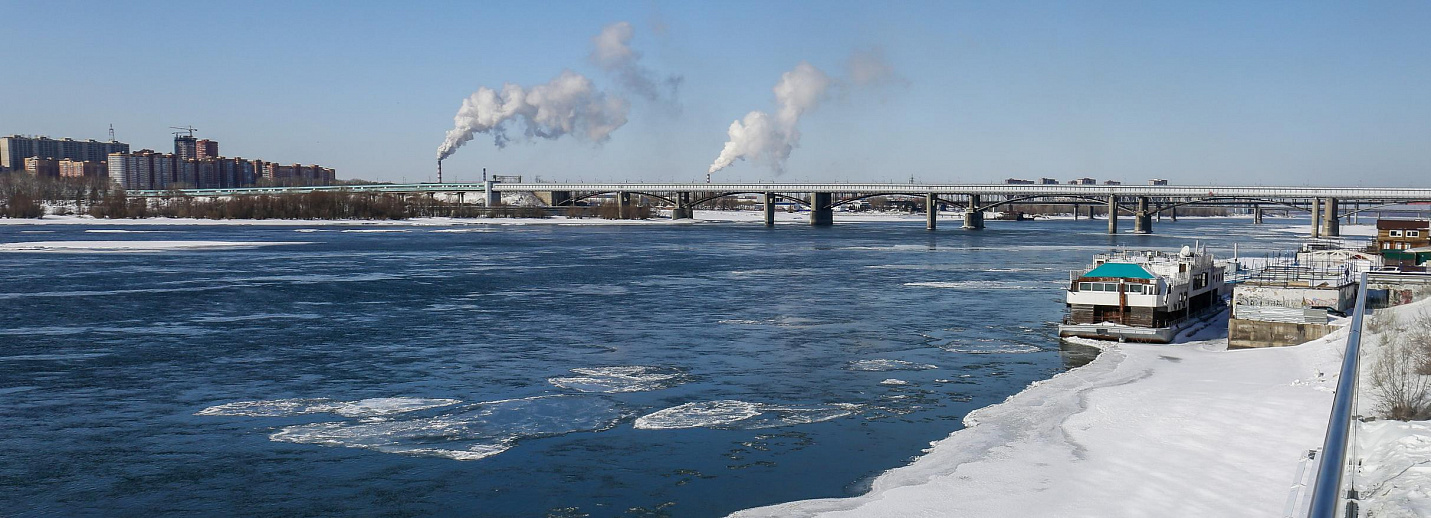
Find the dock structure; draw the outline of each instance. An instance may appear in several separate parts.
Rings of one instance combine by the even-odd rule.
[[[1080,207],[1086,207],[1091,220],[1096,206],[1106,206],[1109,234],[1118,234],[1120,212],[1133,217],[1133,233],[1153,233],[1153,222],[1165,213],[1176,222],[1178,207],[1191,205],[1231,207],[1250,211],[1254,224],[1260,224],[1265,207],[1310,214],[1312,237],[1339,237],[1341,219],[1353,220],[1358,213],[1402,203],[1431,201],[1431,188],[1412,188],[1220,186],[1019,184],[777,183],[534,183],[486,181],[478,183],[373,184],[368,185],[127,191],[128,196],[158,198],[179,196],[202,197],[223,197],[318,192],[383,193],[409,195],[483,193],[482,200],[489,206],[500,204],[502,192],[535,193],[555,207],[572,206],[594,197],[615,197],[623,215],[629,213],[633,195],[669,206],[673,219],[690,219],[695,207],[729,196],[761,195],[767,225],[773,226],[776,200],[790,201],[809,211],[811,226],[833,225],[835,209],[876,197],[923,198],[927,229],[936,230],[939,206],[963,207],[963,230],[984,229],[985,213],[1030,204],[1050,204],[1070,206],[1076,215]]]

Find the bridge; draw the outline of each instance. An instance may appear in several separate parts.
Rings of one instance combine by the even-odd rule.
[[[1106,206],[1109,233],[1118,233],[1119,213],[1132,216],[1135,233],[1151,233],[1154,217],[1169,212],[1175,219],[1177,207],[1192,205],[1233,206],[1251,208],[1255,224],[1260,224],[1265,207],[1310,212],[1313,237],[1339,236],[1339,219],[1394,204],[1431,201],[1431,188],[1295,187],[1257,186],[1165,186],[1038,184],[787,183],[487,183],[437,183],[294,187],[270,187],[128,191],[130,196],[163,198],[177,196],[218,197],[326,192],[413,194],[451,194],[482,193],[484,205],[498,205],[503,192],[543,193],[551,206],[570,206],[590,198],[612,196],[623,209],[631,205],[633,194],[660,201],[671,209],[673,219],[692,219],[695,206],[729,196],[756,194],[762,197],[766,225],[773,225],[776,200],[786,200],[809,208],[811,225],[832,225],[835,208],[877,196],[922,196],[925,207],[953,206],[962,208],[963,229],[983,229],[985,212],[1002,207],[1033,203],[1073,205],[1076,218],[1080,206],[1097,206]],[[926,227],[931,230],[937,227],[938,210],[926,210]]]

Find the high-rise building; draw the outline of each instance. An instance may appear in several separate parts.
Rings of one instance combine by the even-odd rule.
[[[195,158],[201,159],[210,158],[217,158],[220,156],[218,152],[218,143],[215,141],[207,139],[201,139],[195,142]]]
[[[59,162],[52,158],[29,157],[24,160],[24,169],[26,172],[36,176],[55,177],[59,177]]]
[[[58,176],[62,178],[101,178],[105,176],[106,172],[105,166],[102,162],[85,160],[83,161],[68,159],[59,160],[58,165]]]
[[[197,141],[192,135],[186,135],[176,134],[174,141],[174,153],[180,160],[184,160],[198,158]]]
[[[25,158],[35,157],[58,160],[67,158],[72,160],[102,162],[107,161],[109,153],[128,153],[130,149],[128,144],[116,141],[103,142],[92,140],[80,141],[66,138],[57,140],[46,137],[13,135],[0,138],[0,171],[23,170]]]

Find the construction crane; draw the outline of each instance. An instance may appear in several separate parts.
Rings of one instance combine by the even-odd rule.
[[[183,131],[173,132],[177,138],[183,134],[181,133],[188,132],[188,137],[192,138],[194,136],[194,132],[198,130],[190,125],[183,127],[171,127],[171,129],[181,130]]]

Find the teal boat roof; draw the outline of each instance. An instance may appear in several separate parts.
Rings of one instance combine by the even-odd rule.
[[[1153,279],[1155,277],[1140,265],[1128,263],[1105,263],[1082,275],[1086,277],[1128,278],[1143,279]]]

